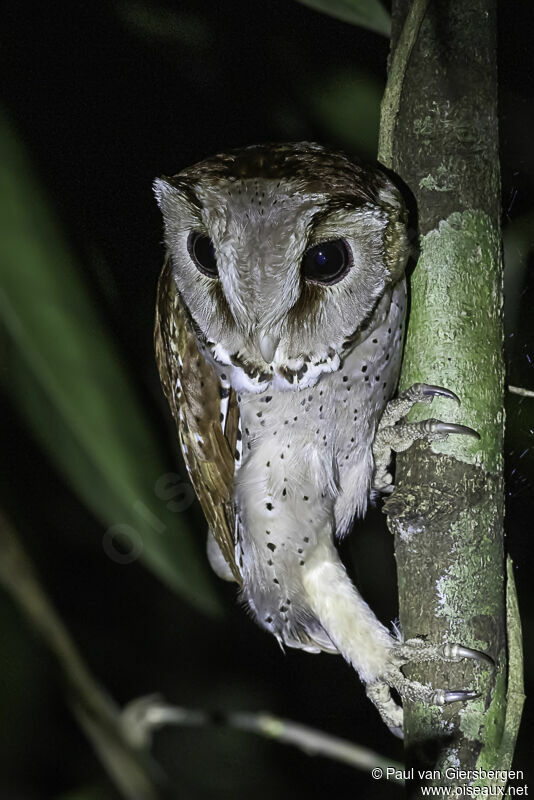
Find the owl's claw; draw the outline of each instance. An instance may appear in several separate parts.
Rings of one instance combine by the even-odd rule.
[[[455,663],[467,658],[488,666],[494,667],[494,661],[485,653],[457,644],[436,645],[427,643],[421,639],[412,639],[395,645],[391,651],[389,665],[380,679],[366,687],[367,694],[394,735],[402,735],[402,709],[392,698],[390,689],[395,689],[403,699],[417,700],[431,705],[444,706],[456,702],[465,702],[479,697],[480,693],[473,689],[455,690],[435,689],[429,686],[407,678],[402,671],[402,667],[409,663],[420,663],[429,661]]]
[[[441,436],[445,436],[449,434],[455,434],[471,436],[477,439],[480,439],[480,434],[470,427],[455,423],[448,423],[433,419],[429,419],[417,424],[420,424],[424,430],[428,430],[432,434],[437,434]]]
[[[391,659],[393,663],[400,667],[409,663],[436,662],[457,663],[465,659],[475,660],[492,667],[494,666],[493,660],[484,652],[455,643],[435,644],[429,643],[421,638],[413,638],[403,642],[397,643],[392,652]]]
[[[435,703],[437,705],[444,705],[459,701],[466,701],[471,699],[475,699],[480,696],[480,693],[473,690],[457,690],[459,691],[436,692]]]
[[[480,440],[480,435],[470,427],[456,423],[446,422],[431,418],[413,423],[405,422],[405,416],[418,401],[429,405],[435,396],[440,396],[460,404],[460,400],[454,392],[439,386],[421,383],[416,383],[388,403],[378,426],[373,445],[373,452],[375,467],[373,478],[373,489],[385,494],[390,494],[393,490],[392,478],[389,469],[392,453],[406,451],[416,440],[423,439],[430,442],[444,439],[450,434],[471,436]]]
[[[461,402],[458,396],[452,391],[439,386],[421,383],[415,384],[410,387],[405,394],[407,394],[415,396],[415,402],[421,402],[418,395],[424,395],[422,396],[432,398],[435,396],[441,396],[452,400],[461,406]]]
[[[459,644],[454,643],[450,644],[448,643],[442,646],[444,656],[446,660],[454,662],[464,659],[471,659],[485,663],[494,668],[494,662],[492,658],[485,653]]]

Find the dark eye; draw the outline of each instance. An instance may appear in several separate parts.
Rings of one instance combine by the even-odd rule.
[[[301,267],[303,276],[307,279],[325,284],[334,284],[343,278],[350,268],[352,260],[350,249],[343,239],[338,239],[317,244],[307,250],[304,254]]]
[[[203,234],[197,232],[193,232],[189,235],[188,244],[188,250],[191,257],[200,272],[210,277],[216,277],[218,273],[216,260],[214,246],[210,238]]]

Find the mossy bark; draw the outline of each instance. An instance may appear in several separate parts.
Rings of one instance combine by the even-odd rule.
[[[420,257],[410,280],[411,308],[400,389],[419,381],[451,388],[462,399],[461,407],[443,399],[434,400],[430,416],[467,425],[480,432],[480,441],[456,435],[431,446],[419,444],[397,458],[396,490],[386,505],[390,528],[394,532],[399,585],[400,620],[405,638],[423,636],[438,642],[456,642],[487,652],[495,661],[495,671],[466,661],[456,664],[428,664],[410,668],[410,676],[438,688],[479,690],[479,699],[440,708],[405,702],[405,733],[408,767],[439,771],[430,783],[460,785],[474,782],[455,774],[455,770],[505,769],[509,764],[500,751],[504,735],[507,693],[507,665],[503,528],[504,506],[503,476],[504,382],[496,52],[495,0],[430,0],[427,9],[424,0],[394,0],[391,73],[395,72],[395,88],[383,106],[381,158],[405,183],[414,198],[413,219],[420,235]],[[413,410],[412,420],[429,417],[427,405]],[[395,47],[401,41],[404,63],[395,63]],[[421,779],[409,787],[410,796],[419,796]]]

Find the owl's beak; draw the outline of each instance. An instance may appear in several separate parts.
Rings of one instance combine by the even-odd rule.
[[[259,343],[259,347],[262,358],[268,365],[272,362],[280,341],[280,336],[274,336],[268,333],[260,335]]]

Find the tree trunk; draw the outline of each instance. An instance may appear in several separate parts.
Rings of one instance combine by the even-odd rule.
[[[451,388],[461,399],[461,407],[437,397],[431,406],[419,406],[409,415],[412,422],[430,416],[467,425],[480,432],[480,441],[457,435],[431,445],[418,444],[397,458],[396,489],[386,505],[390,528],[395,536],[401,626],[405,638],[424,636],[435,642],[456,642],[488,653],[496,663],[494,671],[471,661],[454,664],[426,664],[406,669],[409,676],[440,689],[478,689],[480,698],[440,708],[405,702],[405,738],[408,768],[415,768],[409,796],[418,796],[422,782],[456,786],[473,783],[457,770],[507,769],[510,758],[503,756],[507,692],[507,650],[503,540],[503,400],[504,382],[496,50],[496,12],[494,0],[429,0],[394,0],[390,77],[383,105],[380,159],[404,181],[414,197],[414,223],[420,235],[419,260],[410,280],[411,307],[400,389],[419,381]],[[418,770],[437,770],[432,778],[418,778]],[[474,783],[504,783],[482,778]]]

